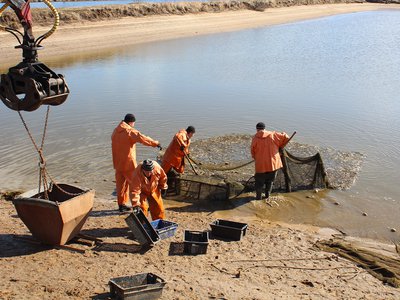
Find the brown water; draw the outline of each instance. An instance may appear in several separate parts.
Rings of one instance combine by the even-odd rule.
[[[400,13],[393,10],[343,15],[293,24],[149,44],[118,51],[109,56],[95,55],[88,60],[57,63],[50,65],[66,76],[72,92],[68,100],[61,106],[52,108],[45,146],[48,170],[55,180],[95,188],[99,196],[112,196],[114,188],[109,135],[127,111],[136,114],[138,129],[167,145],[176,131],[191,124],[197,127],[196,139],[232,133],[254,133],[254,125],[263,120],[269,128],[290,133],[296,130],[298,142],[366,154],[366,159],[356,184],[348,191],[327,191],[313,195],[304,192],[285,195],[278,207],[260,206],[248,201],[213,206],[233,217],[238,214],[294,222],[301,222],[338,228],[350,234],[388,240],[400,240],[398,232],[390,232],[391,227],[400,231],[400,187],[398,183],[400,164],[400,106],[398,99],[400,80],[400,58],[397,50],[400,43]],[[0,179],[0,189],[29,189],[37,186],[37,156],[16,113],[1,105],[0,110]],[[32,113],[23,114],[34,136],[39,141],[46,109],[40,109]],[[138,146],[138,159],[155,158],[158,154],[155,149]]]

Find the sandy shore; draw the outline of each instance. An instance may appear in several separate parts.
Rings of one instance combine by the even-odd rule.
[[[92,22],[85,22],[77,24],[61,24],[56,33],[42,43],[45,49],[39,52],[40,61],[65,61],[69,58],[79,56],[84,58],[94,52],[106,53],[127,47],[142,43],[224,32],[235,31],[250,28],[286,23],[339,14],[385,9],[400,9],[399,5],[391,5],[364,3],[360,4],[339,4],[270,8],[262,12],[246,10],[211,13],[142,17],[138,18],[126,17],[122,19]],[[16,44],[15,38],[11,34],[0,32],[1,43],[0,48],[0,68],[6,68],[22,59],[20,51],[13,48]],[[34,27],[35,37],[44,32],[44,28]]]
[[[108,281],[112,278],[142,273],[152,272],[167,281],[162,299],[400,299],[400,290],[386,285],[349,261],[335,255],[314,248],[315,241],[328,238],[329,231],[323,236],[317,233],[319,229],[302,226],[287,226],[260,220],[238,219],[234,221],[249,223],[246,234],[240,241],[232,242],[215,239],[210,239],[206,254],[194,256],[182,254],[183,230],[210,230],[209,224],[220,216],[193,203],[169,202],[167,206],[167,219],[180,224],[175,236],[160,242],[149,250],[141,249],[133,239],[124,220],[127,216],[115,211],[115,199],[96,199],[93,212],[85,224],[82,233],[102,239],[101,243],[91,247],[74,243],[69,245],[85,251],[84,253],[50,248],[29,241],[31,235],[18,217],[11,202],[0,199],[0,299],[108,299]],[[386,248],[395,256],[394,245],[378,245],[380,249]],[[263,205],[255,200],[253,205]]]

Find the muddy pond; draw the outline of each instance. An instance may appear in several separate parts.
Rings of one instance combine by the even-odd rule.
[[[296,142],[343,151],[362,153],[365,157],[355,183],[349,190],[326,190],[318,193],[302,192],[280,195],[286,200],[274,208],[250,201],[233,205],[209,204],[227,218],[265,218],[281,221],[333,227],[350,234],[379,239],[400,241],[400,189],[398,172],[400,168],[400,104],[398,100],[400,81],[400,57],[397,50],[400,40],[400,13],[396,11],[377,11],[342,15],[283,25],[146,44],[109,53],[94,53],[90,59],[77,58],[62,62],[51,62],[51,67],[65,75],[72,93],[63,105],[51,109],[44,151],[47,158],[49,172],[57,181],[95,188],[98,196],[110,198],[114,190],[114,175],[111,158],[110,137],[114,128],[127,112],[133,112],[137,118],[136,127],[145,134],[157,139],[166,147],[176,130],[192,124],[198,129],[193,141],[232,133],[254,134],[256,122],[264,121],[269,129],[290,132],[297,131]],[[16,112],[0,105],[0,189],[30,189],[37,186],[37,155]],[[46,110],[42,108],[34,112],[22,114],[34,136],[39,142]],[[158,154],[156,149],[138,146],[138,159],[155,158]]]

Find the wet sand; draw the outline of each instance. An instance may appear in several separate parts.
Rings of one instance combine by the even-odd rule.
[[[42,43],[45,48],[39,52],[39,57],[43,62],[50,61],[65,61],[74,56],[90,57],[91,53],[107,53],[138,44],[164,40],[240,30],[306,20],[339,14],[385,9],[400,9],[399,5],[392,5],[364,3],[354,4],[336,4],[271,8],[267,9],[263,12],[246,10],[209,13],[161,16],[130,17],[114,20],[75,23],[69,24],[62,23],[54,34]],[[20,61],[21,57],[21,51],[13,48],[16,44],[16,40],[10,33],[0,32],[0,37],[2,41],[0,45],[0,68],[5,68]],[[44,27],[34,26],[34,35],[38,36],[48,30],[51,26]]]
[[[23,223],[18,218],[11,202],[0,199],[0,265],[2,277],[0,281],[0,299],[108,299],[108,281],[112,278],[151,271],[167,281],[162,299],[362,299],[400,299],[400,290],[386,285],[349,261],[315,248],[316,241],[329,238],[334,231],[330,230],[321,231],[317,228],[273,223],[268,221],[240,217],[233,220],[249,224],[246,234],[241,240],[236,242],[213,239],[209,241],[206,254],[194,256],[182,254],[183,230],[210,230],[209,224],[221,215],[194,203],[168,202],[166,214],[167,219],[179,224],[176,236],[159,242],[151,249],[141,249],[133,239],[124,220],[127,216],[115,211],[115,199],[96,199],[93,211],[83,228],[82,233],[102,239],[101,243],[91,247],[74,243],[69,246],[81,249],[85,253],[49,248],[29,241],[30,235]],[[373,242],[373,246],[398,257],[393,245],[384,245]],[[257,206],[262,204],[252,200],[251,205]]]

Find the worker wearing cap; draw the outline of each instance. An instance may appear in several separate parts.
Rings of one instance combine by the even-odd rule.
[[[129,211],[130,209],[127,205],[129,201],[129,184],[132,179],[132,175],[137,165],[136,158],[136,143],[140,143],[147,146],[162,148],[161,147],[159,142],[149,137],[142,134],[137,130],[133,128],[136,120],[134,114],[127,114],[124,119],[114,130],[111,137],[112,143],[112,150],[113,164],[115,172],[117,200],[119,207],[119,211]]]
[[[274,182],[278,170],[283,167],[279,152],[279,149],[285,145],[289,141],[289,137],[285,132],[280,133],[278,132],[265,130],[265,123],[259,122],[256,126],[257,133],[253,137],[251,145],[251,154],[255,162],[255,178],[256,200],[262,200],[262,191],[265,184],[265,198],[268,199],[272,190],[273,180]]]
[[[162,167],[167,174],[172,169],[181,174],[184,172],[184,157],[189,154],[189,150],[190,140],[195,133],[195,128],[192,126],[188,126],[186,130],[182,129],[177,133],[176,133],[164,154],[162,162]]]
[[[152,220],[164,219],[165,215],[165,212],[161,195],[167,188],[167,177],[164,171],[158,163],[154,161],[146,159],[142,163],[138,165],[133,174],[131,196],[132,206],[140,206],[147,217],[150,210]]]

